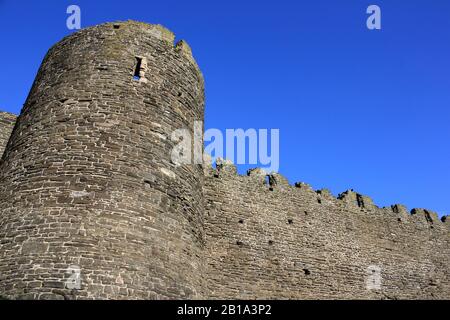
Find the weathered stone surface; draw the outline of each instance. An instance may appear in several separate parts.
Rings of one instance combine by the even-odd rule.
[[[0,156],[2,155],[10,136],[14,126],[17,117],[13,114],[5,112],[0,112]]]
[[[128,21],[104,24],[83,30],[67,37],[50,49],[44,60],[16,125],[11,135],[16,116],[0,112],[0,153],[6,147],[0,166],[0,295],[19,299],[174,299],[213,298],[306,299],[325,298],[348,299],[450,299],[450,218],[439,219],[433,211],[413,208],[410,215],[402,204],[380,209],[367,197],[349,189],[336,198],[326,189],[316,191],[304,183],[289,184],[285,177],[259,169],[250,170],[246,176],[238,175],[235,167],[230,161],[219,159],[215,168],[206,154],[203,165],[175,165],[170,158],[174,143],[170,138],[173,131],[182,127],[192,131],[194,121],[203,119],[204,106],[203,79],[188,45],[183,41],[174,44],[174,34],[161,26]],[[374,271],[380,274],[379,288],[368,288],[368,280]]]
[[[104,24],[82,30],[65,38],[50,49],[43,62],[12,134],[0,168],[0,293],[12,298],[30,297],[32,291],[34,298],[130,298],[137,299],[160,298],[195,298],[203,296],[201,290],[204,280],[203,261],[200,257],[204,247],[202,186],[204,177],[202,165],[175,167],[170,157],[174,142],[164,138],[178,128],[191,128],[194,121],[203,119],[204,107],[203,78],[185,42],[175,46],[173,33],[163,27],[130,21]],[[71,290],[64,285],[71,274],[67,270],[72,264],[80,267],[82,282],[81,290]],[[0,119],[0,145],[4,145],[15,117],[2,113]],[[133,79],[136,70],[137,58],[141,59],[140,79]]]
[[[313,191],[307,184],[300,183],[296,186],[287,186],[285,179],[277,175],[269,176],[269,184],[260,183],[252,176],[222,175],[217,168],[206,176],[204,189],[207,213],[205,223],[207,268],[206,269],[208,298],[279,299],[450,299],[450,242],[448,222],[439,221],[435,213],[422,209],[412,209],[412,215],[404,214],[400,205],[387,209],[378,208],[366,197],[350,190],[335,198],[327,190]],[[374,268],[380,269],[381,281],[380,290],[367,289],[368,271]]]

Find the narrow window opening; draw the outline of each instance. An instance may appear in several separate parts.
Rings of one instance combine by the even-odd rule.
[[[307,269],[303,269],[305,275],[310,275],[311,272]]]
[[[141,76],[141,72],[142,58],[136,57],[136,64],[133,77],[134,80],[140,80]]]
[[[244,222],[243,218],[242,220],[241,218],[239,221],[240,224],[243,224]]]
[[[397,219],[399,223],[400,222],[403,220],[400,218]]]
[[[433,222],[433,221],[429,212],[425,210],[424,213],[425,211],[425,217],[427,221],[427,222],[432,224]]]
[[[364,208],[365,207],[364,202],[364,201],[363,197],[359,194],[357,194],[356,199],[356,205],[362,208]]]
[[[273,240],[269,240],[268,243],[269,245],[273,245],[274,241],[273,243]]]
[[[120,27],[120,25],[116,24],[114,24],[113,27],[115,29],[119,29]]]
[[[240,241],[236,241],[236,243],[238,246],[242,246],[243,244],[244,243]]]
[[[293,224],[293,219],[288,219],[288,224]]]
[[[321,199],[317,199],[317,201],[320,205],[322,203]]]
[[[304,211],[305,216],[308,215],[308,212],[306,211]]]

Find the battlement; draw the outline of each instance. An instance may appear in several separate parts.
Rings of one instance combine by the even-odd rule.
[[[131,20],[126,21],[119,21],[111,23],[106,23],[105,26],[112,27],[116,32],[120,32],[124,30],[133,30],[133,31],[137,29],[159,40],[164,41],[177,51],[183,54],[195,65],[199,72],[201,72],[197,65],[196,61],[193,56],[191,47],[189,45],[185,40],[180,40],[175,43],[175,34],[171,31],[165,27],[159,24],[149,24]]]
[[[444,217],[439,219],[437,213],[428,209],[413,208],[409,212],[405,206],[400,204],[395,204],[388,207],[379,208],[370,197],[361,194],[351,189],[345,191],[341,193],[336,197],[327,189],[314,190],[309,184],[302,182],[297,182],[293,185],[290,184],[287,178],[278,173],[267,174],[263,168],[256,168],[248,170],[246,175],[239,174],[235,165],[229,160],[218,158],[214,168],[210,156],[206,154],[204,165],[207,169],[205,173],[207,177],[224,178],[231,183],[236,182],[236,184],[245,183],[258,186],[262,192],[270,191],[275,192],[281,199],[285,193],[298,194],[308,197],[308,202],[326,205],[331,205],[337,208],[354,211],[360,213],[378,214],[386,217],[386,221],[390,221],[394,217],[404,222],[419,223],[428,222],[430,225],[447,223],[448,219]]]
[[[218,159],[215,168],[207,155],[205,165],[205,181],[204,192],[207,214],[205,222],[206,241],[207,273],[214,276],[208,280],[207,288],[215,298],[235,297],[244,299],[261,298],[354,298],[385,299],[448,297],[449,281],[448,266],[450,231],[447,217],[440,220],[435,212],[423,209],[412,209],[409,214],[405,206],[397,204],[387,208],[380,208],[373,203],[372,199],[353,190],[347,190],[335,197],[328,189],[315,190],[308,184],[301,182],[291,185],[282,174],[268,174],[261,168],[249,169],[246,175],[240,175],[231,161]],[[383,274],[383,286],[378,290],[368,290],[366,286],[367,272],[375,268]],[[438,282],[438,287],[429,284]]]

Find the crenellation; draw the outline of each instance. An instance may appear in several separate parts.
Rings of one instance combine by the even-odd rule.
[[[314,192],[314,191],[311,185],[304,182],[297,182],[294,184],[296,188],[298,188],[302,190],[305,190]]]
[[[408,217],[409,215],[408,211],[406,207],[406,206],[399,204],[394,204],[396,205],[391,205],[391,207],[390,207],[392,211],[393,212],[400,215],[400,216],[404,217]]]
[[[308,298],[353,297],[356,291],[359,297],[378,298],[382,296],[410,298],[432,294],[408,289],[409,277],[414,277],[416,283],[428,283],[427,274],[418,270],[431,268],[425,260],[422,266],[413,255],[417,253],[426,254],[422,240],[410,244],[411,239],[431,239],[444,236],[441,229],[417,229],[414,221],[397,222],[392,208],[379,209],[375,206],[365,214],[361,214],[361,207],[349,205],[329,195],[327,191],[315,192],[311,189],[291,188],[279,192],[268,192],[241,176],[224,176],[221,180],[207,179],[204,186],[208,193],[208,198],[214,205],[207,210],[221,213],[205,221],[207,240],[209,274],[219,275],[208,280],[208,288],[215,298],[244,297],[234,292],[233,288],[241,288],[247,292],[246,298],[272,298],[268,292],[276,292],[277,298]],[[375,295],[365,289],[364,270],[373,265],[379,266],[388,276],[388,284]],[[228,278],[227,274],[237,272],[247,265],[251,269],[262,268],[264,274],[277,274],[277,282],[258,278],[260,273],[246,272],[239,276]],[[350,269],[361,270],[361,274],[353,271],[352,285],[348,285],[348,275],[344,266],[340,267],[344,257],[351,260]],[[316,281],[328,282],[341,289],[334,291],[321,290]],[[277,261],[284,260],[285,264],[277,265],[276,271],[263,259],[272,255]],[[444,242],[429,242],[435,252],[446,253]],[[302,280],[294,284],[289,278],[294,274],[299,280],[308,275],[309,286]],[[434,297],[445,297],[445,288],[432,291]],[[237,238],[240,244],[239,255],[229,243],[235,243]],[[292,252],[303,260],[290,263]],[[410,275],[401,275],[398,268],[412,270]],[[285,290],[277,287],[280,280],[286,283]],[[290,269],[292,265],[301,266],[296,273]],[[356,200],[356,193],[351,190],[344,195],[350,194]],[[445,279],[442,274],[435,274],[436,279]],[[321,251],[324,255],[323,259],[315,256]],[[396,211],[405,213],[399,204]],[[318,197],[327,201],[317,202]],[[224,251],[228,260],[223,260],[223,256]],[[218,279],[226,279],[227,285]],[[251,170],[249,177],[256,173]],[[369,203],[365,197],[365,207]],[[247,216],[249,211],[255,215]],[[398,288],[404,288],[404,294]],[[243,202],[236,199],[247,199]],[[345,204],[341,211],[341,203]],[[278,248],[275,253],[272,248]]]
[[[184,40],[181,40],[177,42],[175,46],[175,49],[178,50],[184,54],[195,64],[196,64],[195,59],[193,59],[192,50],[188,43]]]
[[[337,199],[342,201],[344,203],[352,207],[360,207],[360,203],[361,204],[358,200],[358,194],[351,189],[349,189],[343,192],[338,195]]]
[[[444,227],[446,227],[449,231],[450,229],[450,218],[448,217],[450,217],[448,214],[447,216],[443,216],[441,219],[442,224],[443,222]]]
[[[285,177],[278,173],[272,173],[268,175],[269,181],[269,186],[272,188],[276,188],[282,190],[283,190],[287,189],[291,187],[288,180]]]
[[[434,212],[426,209],[418,208],[413,208],[411,211],[411,216],[416,216],[420,217],[421,220],[430,224],[432,224],[440,221],[438,217],[437,213]]]
[[[367,210],[375,210],[379,208],[374,204],[373,200],[369,197],[364,195],[358,195],[358,200],[359,206],[366,209]]]
[[[248,176],[252,179],[256,180],[258,184],[262,185],[266,185],[267,183],[267,174],[265,170],[261,168],[252,168],[254,169],[249,169],[247,172],[247,176]]]
[[[358,193],[353,191],[353,189],[350,189],[338,195],[337,199],[341,200],[348,205],[352,207],[359,207],[362,211],[366,210],[371,211],[379,209],[373,202],[373,200],[369,197]]]
[[[323,189],[316,190],[316,193],[323,197],[328,198],[334,197],[329,189],[321,188]]]

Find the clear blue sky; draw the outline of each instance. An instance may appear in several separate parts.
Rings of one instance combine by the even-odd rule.
[[[401,202],[409,208],[421,207],[436,211],[441,215],[450,212],[450,0],[370,1],[351,0],[271,1],[206,1],[136,0],[118,1],[22,1],[0,0],[1,67],[0,78],[0,110],[19,113],[43,57],[50,46],[72,31],[66,28],[66,7],[72,3],[81,6],[83,27],[110,21],[131,19],[162,24],[174,31],[178,39],[187,39],[206,79],[206,128],[280,128],[280,170],[291,182],[304,181],[316,188],[329,188],[335,195],[349,188],[372,197],[379,207]],[[380,5],[382,12],[382,31],[369,31],[366,27],[366,8],[371,4]],[[241,166],[240,173],[248,167]]]

